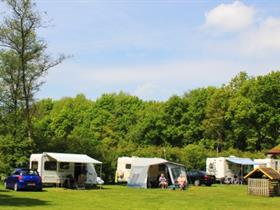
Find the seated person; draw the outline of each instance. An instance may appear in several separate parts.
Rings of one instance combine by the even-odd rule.
[[[187,182],[185,176],[182,174],[180,174],[180,175],[177,180],[177,181],[179,185],[180,190],[184,190],[187,184]]]
[[[159,186],[163,189],[168,187],[168,183],[166,178],[165,177],[163,173],[162,173],[160,177],[159,178]]]
[[[86,181],[86,175],[84,174],[80,174],[78,177],[77,183],[83,185]]]
[[[64,182],[64,186],[68,188],[73,188],[73,187],[75,184],[75,180],[73,176],[74,175],[69,174],[71,175],[67,175],[66,177],[66,180]]]

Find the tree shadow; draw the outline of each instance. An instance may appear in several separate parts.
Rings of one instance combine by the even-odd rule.
[[[25,198],[15,197],[10,195],[0,194],[0,208],[1,210],[1,206],[22,206],[29,207],[34,206],[49,205],[48,203],[50,202],[38,199],[30,198]]]
[[[8,192],[8,190],[1,190],[0,188],[0,193],[3,192]]]

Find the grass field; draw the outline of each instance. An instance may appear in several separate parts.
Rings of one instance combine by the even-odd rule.
[[[37,209],[68,210],[72,209],[76,210],[83,209],[100,210],[98,209],[107,210],[171,210],[176,209],[181,210],[185,209],[190,210],[274,210],[280,210],[280,197],[267,198],[247,195],[246,190],[246,186],[238,186],[216,185],[209,187],[194,187],[192,186],[185,191],[174,190],[148,189],[133,189],[122,186],[104,186],[104,189],[82,190],[70,190],[59,188],[45,188],[43,192],[16,192],[9,190],[4,190],[2,184],[0,187],[0,209],[4,210],[19,209],[24,210]]]

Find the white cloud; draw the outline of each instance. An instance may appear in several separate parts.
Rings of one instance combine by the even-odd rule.
[[[243,29],[249,26],[253,23],[254,19],[255,10],[253,7],[247,6],[241,2],[240,1],[236,1],[231,4],[221,4],[208,12],[205,15],[206,20],[204,26],[207,28],[224,31],[234,31]]]
[[[206,13],[205,18],[204,28],[207,28],[210,33],[214,35],[220,35],[218,36],[208,36],[211,40],[211,48],[217,51],[233,55],[234,54],[241,56],[246,56],[253,58],[263,59],[263,56],[273,56],[275,53],[280,51],[280,17],[264,17],[252,6],[246,5],[239,1],[236,1],[231,4],[221,4],[213,9]],[[232,36],[228,36],[227,32],[237,32]],[[205,36],[210,34],[204,34]]]
[[[261,22],[260,25],[253,30],[245,32],[241,37],[241,48],[242,52],[249,54],[258,54],[262,55],[264,54],[273,53],[277,51],[280,51],[280,18],[268,17]]]

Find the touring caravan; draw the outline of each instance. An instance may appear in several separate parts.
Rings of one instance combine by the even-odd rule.
[[[30,157],[30,168],[38,171],[42,179],[42,183],[46,185],[46,184],[50,184],[60,186],[64,184],[70,177],[77,181],[82,174],[84,176],[84,180],[86,185],[92,185],[97,184],[97,174],[95,168],[95,164],[101,164],[103,163],[90,157],[84,154],[55,153],[46,152],[39,154],[32,154]]]
[[[279,159],[275,159],[268,157],[264,159],[254,159],[254,162],[258,163],[253,167],[255,168],[259,168],[268,167],[272,168],[278,172],[280,173],[280,161]]]
[[[115,178],[115,182],[118,183],[127,183],[127,181],[131,171],[131,166],[133,157],[119,157],[117,161],[117,168]]]
[[[232,179],[233,178],[238,178],[243,179],[243,176],[253,169],[253,167],[255,164],[255,162],[248,158],[241,158],[233,156],[229,156],[231,157],[225,157],[207,158],[206,163],[206,172],[211,175],[215,176],[217,181],[223,182],[228,178]]]
[[[128,187],[149,188],[154,187],[158,187],[158,179],[161,173],[165,175],[169,182],[169,185],[175,185],[175,182],[181,174],[186,177],[186,173],[184,165],[176,163],[160,158],[150,158],[128,157],[122,157],[118,159],[118,164],[116,174],[116,181],[120,182],[127,182]]]

